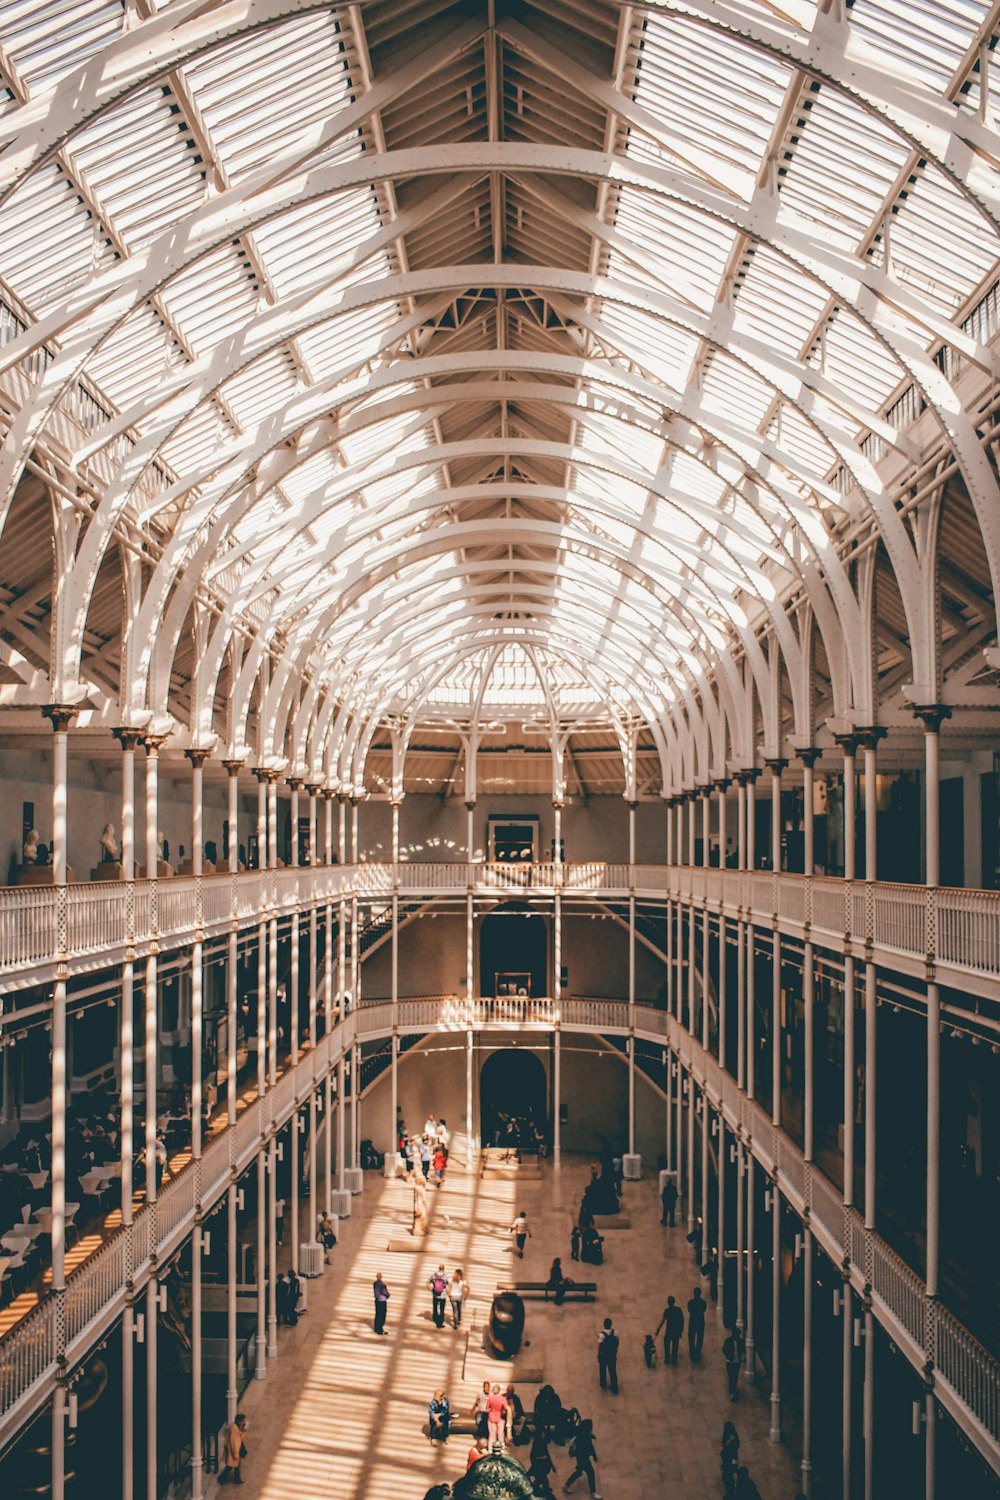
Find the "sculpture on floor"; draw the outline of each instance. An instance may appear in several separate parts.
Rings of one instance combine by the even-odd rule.
[[[464,1475],[453,1484],[450,1491],[452,1500],[532,1500],[536,1493],[524,1469],[514,1460],[501,1453],[493,1452],[485,1455],[470,1466]]]
[[[524,1303],[519,1295],[512,1291],[504,1291],[494,1295],[486,1337],[487,1349],[496,1359],[511,1359],[518,1351],[522,1341],[525,1317]]]
[[[615,1215],[622,1211],[618,1195],[613,1155],[606,1147],[600,1154],[600,1174],[592,1179],[584,1194],[583,1205],[588,1215]]]
[[[417,1235],[424,1235],[428,1232],[429,1221],[427,1184],[421,1173],[413,1173],[413,1192],[414,1196],[413,1213],[413,1233]]]
[[[100,863],[116,863],[119,859],[119,851],[114,826],[110,821],[104,827],[100,839],[101,852],[100,857]]]

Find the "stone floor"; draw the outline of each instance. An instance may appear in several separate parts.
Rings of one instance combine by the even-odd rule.
[[[553,1255],[561,1253],[567,1273],[598,1281],[597,1303],[527,1303],[526,1339],[520,1369],[539,1373],[596,1425],[599,1488],[607,1500],[644,1500],[659,1494],[690,1500],[720,1496],[718,1453],[722,1423],[731,1416],[739,1427],[743,1454],[764,1500],[791,1500],[799,1486],[791,1452],[768,1441],[767,1391],[745,1386],[735,1407],[727,1399],[721,1345],[724,1334],[711,1309],[703,1362],[691,1367],[684,1342],[680,1366],[644,1368],[642,1336],[655,1328],[668,1293],[686,1302],[697,1278],[680,1216],[676,1230],[661,1229],[655,1179],[624,1186],[631,1228],[607,1233],[603,1267],[571,1267],[568,1228],[590,1169],[584,1158],[567,1158],[558,1173],[547,1162],[538,1176],[518,1182],[463,1169],[459,1141],[446,1184],[433,1195],[431,1227],[419,1253],[388,1252],[388,1243],[408,1237],[412,1195],[405,1182],[387,1182],[369,1172],[324,1278],[307,1283],[309,1308],[296,1329],[279,1329],[279,1353],[264,1382],[252,1383],[241,1403],[249,1419],[243,1493],[247,1500],[421,1500],[428,1486],[462,1474],[471,1439],[456,1433],[446,1445],[430,1444],[424,1435],[428,1397],[437,1386],[447,1390],[453,1410],[469,1411],[484,1360],[476,1335],[433,1326],[427,1279],[439,1262],[464,1268],[472,1296],[466,1319],[481,1326],[499,1279],[545,1279]],[[618,1397],[599,1389],[594,1347],[602,1318],[612,1315],[621,1339]],[[391,1290],[386,1339],[373,1334],[371,1280],[381,1270]],[[522,1264],[515,1258],[508,1226],[522,1206],[533,1228]],[[565,1448],[552,1447],[560,1486],[573,1466]],[[524,1385],[521,1398],[530,1409],[537,1386]],[[502,1380],[508,1366],[493,1366]]]

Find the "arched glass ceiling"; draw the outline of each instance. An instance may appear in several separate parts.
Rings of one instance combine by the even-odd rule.
[[[920,444],[959,472],[978,516],[995,586],[1000,558],[997,486],[973,411],[993,382],[1000,138],[994,128],[993,9],[982,3],[735,4],[545,0],[334,6],[303,0],[128,5],[60,0],[41,9],[1,3],[0,387],[6,436],[0,467],[4,508],[34,455],[89,513],[67,568],[51,697],[107,696],[82,670],[87,612],[102,558],[123,539],[144,555],[141,584],[129,594],[129,669],[110,714],[166,711],[178,640],[199,610],[205,620],[190,732],[209,733],[218,679],[232,652],[274,681],[270,749],[320,757],[319,729],[365,717],[518,717],[541,706],[557,722],[665,721],[768,629],[792,652],[798,638],[785,609],[845,620],[856,605],[837,547],[853,526],[875,525],[902,576],[913,548],[896,512]],[[309,703],[298,746],[286,745],[297,706]]]

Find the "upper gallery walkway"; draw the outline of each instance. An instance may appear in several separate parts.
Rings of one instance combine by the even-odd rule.
[[[395,894],[413,900],[469,896],[485,902],[530,892],[532,899],[627,901],[629,897],[658,904],[670,901],[758,924],[911,975],[1000,1001],[1000,892],[754,870],[608,862],[514,864],[459,861],[432,863],[325,865],[130,882],[108,881],[60,886],[0,887],[0,983],[7,990],[50,981],[60,965],[79,972],[144,956],[156,946],[177,945],[257,925],[262,920],[355,899],[372,905]]]

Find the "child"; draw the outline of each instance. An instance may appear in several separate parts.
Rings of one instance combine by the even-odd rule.
[[[647,1369],[653,1369],[656,1363],[657,1355],[656,1346],[653,1334],[646,1334],[644,1341],[643,1352]]]
[[[571,1259],[578,1262],[580,1258],[580,1252],[581,1232],[578,1225],[574,1225],[571,1232]]]

